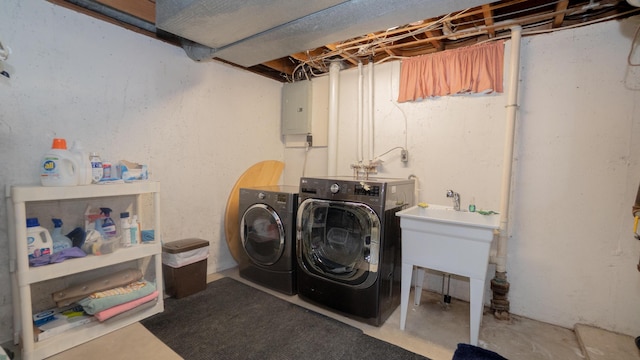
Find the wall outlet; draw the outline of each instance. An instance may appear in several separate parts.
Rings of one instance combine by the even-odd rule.
[[[407,161],[408,163],[408,151],[404,149],[402,149],[401,154],[401,161],[406,163]]]
[[[306,141],[309,147],[312,147],[313,145],[313,136],[311,134],[307,134],[306,137]]]

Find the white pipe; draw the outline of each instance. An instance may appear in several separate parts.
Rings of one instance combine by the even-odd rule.
[[[362,62],[358,62],[358,83],[357,106],[357,160],[360,164],[363,160],[363,128],[364,124],[363,117],[363,69]]]
[[[328,135],[327,176],[333,176],[337,175],[337,153],[338,123],[339,83],[339,77],[340,65],[337,61],[330,64],[329,81],[329,110]]]
[[[511,186],[514,140],[515,138],[515,124],[518,107],[517,103],[519,76],[519,69],[521,37],[521,26],[514,26],[509,29],[511,29],[511,38],[510,75],[508,89],[507,106],[507,117],[505,135],[502,182],[502,189],[500,211],[500,222],[499,235],[497,247],[497,253],[495,258],[496,272],[506,272],[507,243],[508,237],[508,218]]]
[[[373,160],[375,155],[374,152],[374,127],[373,114],[374,110],[373,97],[373,60],[371,59],[368,64],[368,97],[369,101],[368,122],[368,131],[369,139],[368,143],[369,147],[368,154],[368,159],[370,163]]]

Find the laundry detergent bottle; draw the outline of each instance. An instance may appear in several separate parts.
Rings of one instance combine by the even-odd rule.
[[[87,185],[92,183],[92,169],[89,156],[89,153],[84,151],[82,144],[78,141],[74,141],[71,146],[69,150],[74,157],[77,164],[77,169],[78,185]]]
[[[73,247],[72,242],[67,236],[62,234],[62,227],[63,223],[61,219],[53,218],[52,220],[54,224],[54,229],[51,235],[52,239],[53,247],[53,253],[56,253],[62,250]]]
[[[40,177],[42,186],[73,186],[78,185],[78,173],[77,175],[78,166],[76,158],[67,148],[65,139],[59,138],[54,138],[51,150],[44,155],[40,165]]]
[[[117,231],[116,227],[115,222],[111,219],[110,214],[113,210],[109,208],[100,208],[101,212],[104,216],[104,218],[102,224],[101,223],[102,232],[106,238],[111,238],[116,236],[117,235]]]
[[[29,218],[26,220],[27,232],[27,246],[29,259],[46,255],[52,255],[52,246],[53,242],[50,234],[48,230],[40,226],[38,218]]]

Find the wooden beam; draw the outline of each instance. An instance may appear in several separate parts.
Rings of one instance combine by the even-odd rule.
[[[313,59],[320,58],[325,52],[321,49],[315,49],[313,50],[309,50],[305,52],[301,52],[290,55],[291,57],[308,65],[316,69],[324,72],[328,69],[324,63],[318,63]]]
[[[424,33],[427,38],[434,48],[438,50],[444,50],[444,44],[442,41],[438,40],[432,39],[433,38],[440,35],[441,34],[437,34],[433,31],[425,31]]]
[[[564,20],[565,15],[565,11],[569,5],[569,1],[567,0],[561,0],[556,4],[556,8],[555,10],[558,14],[554,17],[552,25],[553,28],[557,28],[560,27]]]
[[[175,39],[158,36],[155,32],[151,32],[133,25],[122,22],[110,17],[71,3],[65,0],[45,0],[53,4],[67,8],[92,17],[130,30],[174,45],[180,46],[179,42]]]
[[[295,65],[292,61],[287,58],[282,58],[263,63],[261,64],[270,68],[285,74],[291,75],[295,69]]]
[[[112,8],[131,15],[149,22],[155,24],[156,7],[155,0],[97,0],[95,1]]]
[[[490,38],[493,38],[495,35],[495,31],[491,26],[494,24],[493,13],[492,9],[490,5],[483,5],[482,8],[485,25],[490,27],[488,33]]]
[[[353,65],[357,65],[358,61],[353,58],[351,53],[347,52],[348,51],[339,50],[337,44],[326,44],[328,45],[324,45],[333,52],[340,56]]]
[[[396,54],[391,50],[386,47],[384,43],[382,43],[378,45],[380,48],[390,56],[396,56]],[[377,36],[375,33],[371,33],[367,35],[370,36],[374,36],[372,37],[377,38]]]

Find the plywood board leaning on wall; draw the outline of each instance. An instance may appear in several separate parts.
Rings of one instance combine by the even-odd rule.
[[[237,262],[246,258],[241,242],[239,231],[239,189],[258,186],[266,186],[277,185],[281,176],[284,167],[284,163],[276,160],[267,160],[255,164],[248,169],[240,176],[232,189],[227,202],[225,217],[225,233],[227,244],[232,255]]]

